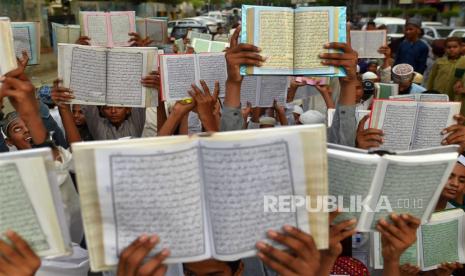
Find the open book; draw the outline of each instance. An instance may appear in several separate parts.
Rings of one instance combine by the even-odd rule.
[[[161,242],[154,251],[169,247],[171,254],[167,263],[196,261],[211,258],[228,261],[256,255],[255,243],[266,238],[266,230],[271,229],[280,229],[283,224],[290,224],[312,234],[318,248],[327,248],[328,236],[328,214],[321,212],[309,212],[303,207],[294,212],[274,212],[272,208],[265,212],[267,198],[282,195],[305,195],[315,200],[315,195],[327,195],[327,172],[325,139],[326,129],[324,125],[314,125],[282,128],[215,133],[211,137],[187,136],[165,137],[119,141],[94,142],[73,144],[73,154],[76,160],[76,169],[83,217],[92,270],[97,271],[114,267],[122,250],[143,233],[157,233]]]
[[[11,25],[12,27],[14,43],[16,56],[20,58],[22,57],[22,52],[25,51],[27,52],[29,59],[28,65],[34,65],[39,64],[40,56],[40,37],[41,33],[40,28],[40,22],[12,22]]]
[[[376,92],[375,94],[375,98],[380,99],[388,99],[393,96],[397,96],[399,93],[399,85],[395,83],[375,83]]]
[[[378,51],[382,46],[387,45],[386,38],[386,30],[362,31],[354,30],[350,31],[352,49],[358,53],[358,58],[384,58],[384,55],[379,53]]]
[[[0,41],[3,41],[0,44],[0,76],[1,76],[17,68],[17,60],[16,60],[13,36],[11,25],[9,18],[1,17],[0,20]]]
[[[202,33],[190,30],[189,30],[187,34],[187,38],[192,42],[194,38],[197,38],[207,40],[212,40],[212,35],[207,33]]]
[[[164,55],[160,55],[160,74],[162,81],[162,98],[168,100],[180,100],[186,98],[191,98],[187,91],[192,90],[191,84],[196,84],[201,90],[200,80],[204,80],[213,94],[215,81],[218,80],[220,85],[220,97],[224,97],[225,91],[225,84],[227,77],[226,61],[223,53],[204,53],[202,54]]]
[[[446,102],[450,101],[449,100],[449,96],[446,94],[434,94],[422,93],[418,93],[416,94],[400,95],[394,96],[390,96],[389,99],[398,100],[405,100],[424,101]]]
[[[71,244],[69,231],[66,222],[63,205],[54,170],[53,158],[50,149],[36,149],[0,154],[0,208],[0,234],[10,229],[22,236],[39,256],[46,257],[56,257],[71,254]]]
[[[229,48],[229,43],[225,42],[208,40],[197,38],[193,38],[191,42],[191,44],[194,49],[196,53],[209,52],[223,52],[228,46]]]
[[[135,11],[107,12],[87,12],[81,11],[79,14],[82,34],[90,38],[90,44],[94,46],[114,47],[121,46],[129,46],[130,37],[127,33],[135,32]]]
[[[241,86],[241,103],[243,107],[247,106],[247,102],[251,103],[252,107],[272,107],[274,99],[276,99],[277,103],[282,105],[286,103],[287,95],[287,89],[289,86],[289,81],[287,76],[244,76]]]
[[[79,39],[80,35],[80,26],[78,25],[65,25],[57,23],[52,22],[52,31],[53,47],[55,52],[57,52],[57,47],[59,43],[63,43],[74,44]]]
[[[421,225],[417,231],[417,241],[402,254],[400,260],[400,265],[408,263],[418,266],[424,271],[435,269],[442,263],[447,262],[454,262],[465,263],[465,215],[463,209],[451,209],[433,213],[431,219],[427,224]],[[377,232],[373,234],[371,259],[375,269],[383,269],[383,260],[381,252],[381,241],[380,234]]]
[[[379,219],[387,217],[389,213],[394,212],[398,214],[408,213],[421,219],[421,223],[426,223],[434,209],[444,186],[457,160],[457,152],[450,152],[446,148],[444,153],[411,155],[407,156],[397,155],[388,155],[380,156],[376,154],[370,154],[334,149],[328,149],[329,194],[340,198],[338,204],[342,204],[343,208],[349,208],[338,216],[337,220],[341,221],[357,217],[357,228],[359,232],[373,231]]]
[[[146,47],[142,48],[132,47],[125,47],[108,49],[104,47],[86,46],[66,44],[58,44],[58,74],[59,78],[63,79],[63,85],[71,89],[75,98],[72,103],[91,105],[104,105],[138,107],[147,107],[152,106],[152,89],[145,88],[141,83],[141,79],[149,74],[152,69],[157,57],[157,48]]]
[[[460,113],[461,102],[422,102],[398,100],[374,100],[370,121],[370,128],[382,129],[384,133],[384,143],[380,148],[390,150],[405,150],[418,149],[439,146],[444,137],[441,133],[443,129],[451,125],[456,124],[456,120],[452,117]]]
[[[142,38],[148,37],[153,41],[152,45],[159,45],[166,44],[168,41],[167,20],[160,19],[146,18],[136,18],[136,28],[138,32]]]
[[[301,7],[296,9],[280,7],[250,6],[242,5],[242,23],[241,42],[252,44],[262,49],[260,54],[268,58],[262,67],[241,67],[241,74],[245,75],[256,74],[301,75],[315,75],[344,76],[344,72],[335,67],[322,65],[318,55],[326,51],[323,46],[330,42],[346,42],[346,7]]]

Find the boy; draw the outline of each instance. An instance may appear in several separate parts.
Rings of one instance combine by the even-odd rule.
[[[423,74],[426,68],[426,62],[428,57],[429,51],[428,47],[421,39],[421,20],[416,18],[411,18],[406,22],[404,34],[405,39],[401,42],[397,51],[394,65],[405,63],[410,64],[414,69],[414,71]]]
[[[417,84],[413,83],[415,76],[414,68],[408,64],[399,64],[394,66],[392,70],[392,82],[399,84],[399,95],[414,94],[421,93],[427,90],[425,88]]]
[[[446,55],[443,57],[437,59],[433,66],[428,80],[427,87],[428,90],[436,90],[444,94],[448,95],[450,99],[455,99],[454,90],[454,84],[456,80],[455,73],[456,68],[465,68],[465,57],[461,57],[461,39],[457,37],[450,37],[445,40],[446,50]]]

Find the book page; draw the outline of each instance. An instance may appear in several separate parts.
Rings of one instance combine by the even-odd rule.
[[[224,142],[211,140],[201,142],[201,154],[208,212],[212,230],[212,236],[214,247],[214,257],[221,260],[232,260],[256,254],[255,243],[266,238],[266,231],[270,229],[279,230],[286,224],[298,227],[308,233],[308,214],[305,208],[297,208],[297,212],[280,212],[264,211],[264,196],[307,195],[305,185],[305,176],[301,144],[299,135],[281,134],[274,138],[267,139],[265,142],[258,139],[243,141]]]
[[[321,64],[321,60],[318,55],[329,50],[323,50],[323,47],[326,43],[331,42],[330,31],[330,12],[322,10],[320,11],[296,11],[295,14],[294,33],[295,37],[294,48],[294,70],[303,69],[312,69],[325,67]]]
[[[137,33],[143,38],[145,38],[147,35],[146,21],[147,19],[137,17],[135,22],[136,28]]]
[[[449,96],[446,94],[432,94],[422,93],[420,94],[414,94],[419,97],[418,101],[427,101],[444,102],[448,102],[449,100]]]
[[[90,44],[97,46],[105,46],[109,45],[108,36],[108,32],[107,34],[109,28],[106,13],[101,13],[96,12],[94,13],[84,13],[83,19],[84,27],[84,34],[90,38]]]
[[[144,64],[144,54],[142,51],[136,52],[124,52],[124,50],[113,50],[108,52],[107,59],[107,88],[106,103],[109,105],[140,106],[139,107],[145,106],[145,95],[141,80],[145,75],[146,72]]]
[[[418,105],[418,112],[415,132],[412,143],[412,149],[420,149],[438,146],[441,146],[441,142],[444,137],[441,133],[443,129],[449,126],[453,121],[453,116],[458,113],[452,110],[451,105],[447,104],[430,103],[424,102]]]
[[[105,104],[106,94],[107,51],[103,48],[81,47],[76,47],[72,49],[72,54],[70,80],[69,88],[73,91],[74,98],[73,102],[86,104]]]
[[[157,252],[164,248],[169,248],[170,252],[169,262],[183,262],[193,257],[204,256],[208,253],[204,225],[204,210],[201,192],[201,175],[199,169],[198,147],[196,141],[182,145],[167,146],[166,145],[140,149],[128,148],[124,149],[95,149],[97,178],[104,231],[105,261],[107,265],[116,265],[121,252],[141,234],[157,234],[160,238],[160,242],[155,248],[153,253]]]
[[[196,76],[195,55],[161,55],[161,66],[162,88],[164,96],[167,100],[180,100],[186,98],[191,98],[187,91],[192,90],[191,85],[196,83]]]
[[[358,197],[359,197],[363,200],[368,196],[374,179],[380,157],[375,155],[360,154],[348,152],[344,152],[339,150],[328,149],[328,165],[329,187],[329,194],[333,196],[342,197],[343,201],[342,203],[345,208],[353,207]],[[340,222],[354,218],[356,218],[358,223],[357,229],[361,228],[363,222],[359,219],[363,209],[360,205],[360,210],[349,212],[349,210],[341,213],[336,219],[335,223]]]
[[[197,53],[202,53],[209,52],[211,44],[212,41],[208,40],[201,39],[197,38],[194,38],[192,41],[192,46],[194,49],[196,54]]]
[[[157,45],[165,43],[167,39],[168,34],[167,33],[167,21],[165,20],[150,19],[146,19],[146,25],[147,31],[146,36],[151,37],[149,38],[155,41],[153,43]]]
[[[225,51],[228,46],[229,48],[229,44],[228,42],[212,41],[211,43],[210,52],[214,53],[218,53],[223,52]]]
[[[422,240],[422,245],[423,249],[422,254],[423,267],[428,268],[432,268],[444,262],[460,262],[459,251],[459,235],[463,235],[459,231],[459,223],[458,219],[452,219],[452,220],[430,223],[421,226]]]
[[[378,31],[350,31],[351,41],[351,45],[354,50],[357,51],[359,58],[384,58],[384,55],[377,52],[379,49],[386,44],[386,31],[382,30]]]
[[[10,21],[6,18],[7,19],[0,19],[0,35],[2,43],[0,43],[0,76],[5,74],[17,68],[17,64],[12,30]]]
[[[19,26],[17,25],[12,28],[13,32],[13,36],[15,48],[15,51],[16,57],[21,58],[22,56],[22,52],[25,51],[27,52],[29,59],[33,59],[35,55],[33,49],[32,41],[34,38],[33,33],[32,35],[30,26]]]
[[[414,131],[417,108],[417,103],[408,101],[375,101],[373,108],[373,115],[371,123],[371,127],[383,130],[384,136],[383,135],[384,142],[381,147],[382,149],[391,150],[406,150],[410,149]],[[377,120],[372,120],[376,117]]]
[[[261,77],[259,76],[255,76],[249,75],[251,76],[244,76],[241,85],[241,90],[240,94],[241,98],[241,105],[243,108],[247,106],[247,102],[249,102],[253,107],[257,106],[257,83]]]
[[[10,229],[16,232],[25,239],[34,251],[45,251],[49,249],[49,244],[41,226],[31,201],[25,188],[19,171],[15,163],[6,163],[2,162],[0,165],[0,194],[2,195],[0,198],[0,232],[3,233],[7,230]]]
[[[270,8],[264,8],[257,11],[256,20],[256,24],[255,41],[254,45],[262,49],[260,53],[263,57],[268,57],[263,66],[258,69],[261,71],[267,70],[269,72],[272,70],[277,70],[276,73],[280,70],[292,70],[294,62],[294,13],[292,9]]]
[[[257,105],[261,107],[273,107],[273,102],[276,98],[277,103],[283,105],[286,103],[287,93],[288,84],[289,84],[287,76],[269,76],[263,75],[265,76],[261,76],[260,90],[259,99]]]
[[[67,43],[75,44],[78,39],[79,39],[81,31],[79,25],[68,25],[69,34]]]
[[[421,266],[418,257],[418,241],[419,237],[417,233],[417,241],[405,250],[400,257],[400,265],[407,264],[415,265],[416,266]],[[374,241],[373,241],[375,245],[373,249],[375,250],[374,255],[376,259],[375,262],[375,269],[383,269],[384,264],[384,260],[382,256],[382,244],[381,237],[379,232],[374,232],[372,237]]]
[[[215,84],[214,86],[215,81],[219,81],[220,91],[220,97],[224,97],[225,93],[225,85],[227,77],[226,59],[224,53],[214,53],[212,54],[200,54],[196,55],[198,64],[199,73],[197,85],[202,89],[200,85],[200,80],[204,80],[208,86],[212,95],[214,90]]]
[[[109,35],[111,35],[111,45],[108,47],[123,46],[129,46],[129,42],[130,38],[129,33],[135,32],[135,16],[134,12],[112,12],[109,16],[109,23],[111,27],[111,31]]]
[[[374,229],[379,219],[387,217],[390,212],[401,214],[407,213],[421,219],[422,223],[426,222],[434,208],[438,198],[448,178],[457,155],[453,153],[442,154],[414,156],[383,156],[386,163],[386,171],[383,183],[379,188],[379,194],[376,190],[372,197],[376,200],[374,207],[379,206],[375,213],[370,213],[373,218],[373,222],[371,228]],[[391,207],[389,211],[387,207]]]

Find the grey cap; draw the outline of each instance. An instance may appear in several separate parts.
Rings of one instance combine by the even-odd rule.
[[[421,29],[422,27],[422,20],[420,18],[412,17],[413,18],[409,18],[406,22],[406,25],[411,24],[416,26],[417,27]]]
[[[8,129],[11,123],[15,121],[20,118],[18,113],[15,111],[8,113],[0,123],[1,131],[1,132],[4,138],[7,138],[8,136]]]

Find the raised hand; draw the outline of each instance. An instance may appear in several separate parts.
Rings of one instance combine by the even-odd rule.
[[[67,88],[60,86],[63,80],[57,79],[53,81],[53,87],[51,93],[51,98],[56,105],[60,107],[69,107],[69,102],[74,99],[74,97],[71,90]]]
[[[272,230],[268,231],[269,238],[289,248],[289,250],[280,250],[264,242],[258,242],[256,245],[259,251],[258,256],[265,264],[282,276],[293,276],[304,275],[311,276],[316,275],[319,268],[320,254],[311,235],[305,233],[294,227],[285,225],[283,228],[284,233],[279,233]]]
[[[202,124],[207,131],[219,131],[219,126],[216,122],[214,114],[215,108],[218,102],[218,97],[220,92],[219,83],[218,81],[215,81],[215,86],[213,96],[210,92],[210,90],[204,80],[201,80],[200,82],[203,89],[203,93],[195,84],[192,84],[192,90],[188,91],[189,95],[193,98],[194,104],[196,105],[197,111],[199,115],[199,119],[201,120]]]
[[[400,266],[400,275],[403,276],[414,276],[418,275],[421,270],[418,266],[416,266],[409,264],[404,264]]]
[[[90,45],[89,39],[90,41],[91,39],[87,36],[81,36],[76,40],[75,44],[82,45]]]
[[[170,253],[168,249],[164,249],[159,253],[147,261],[148,262],[143,263],[144,260],[159,241],[158,236],[150,236],[143,235],[132,243],[121,253],[117,270],[117,276],[145,276],[143,275],[159,276],[166,275],[167,267],[161,263],[168,257]]]
[[[447,136],[441,143],[444,145],[450,145],[455,144],[460,146],[459,151],[460,153],[464,151],[465,149],[465,125],[464,127],[465,118],[464,116],[459,114],[454,116],[454,119],[457,120],[457,124],[456,124],[444,129],[441,133],[443,135],[447,135]]]
[[[11,77],[15,77],[24,81],[28,80],[27,76],[25,74],[25,70],[27,66],[29,59],[29,57],[27,51],[23,50],[25,51],[22,51],[22,56],[21,58],[17,58],[17,63],[18,65],[16,69],[11,71],[10,72],[6,74],[6,76]]]
[[[144,87],[156,89],[159,91],[160,91],[161,84],[160,73],[156,71],[151,71],[150,74],[142,78],[141,82]]]
[[[138,33],[134,32],[132,32],[128,34],[130,37],[129,42],[131,47],[147,47],[154,41],[147,37],[143,39],[141,37]]]
[[[382,137],[383,135],[383,131],[379,129],[372,128],[364,129],[364,127],[366,123],[369,118],[369,115],[365,115],[359,123],[358,125],[356,137],[356,147],[363,149],[367,149],[380,147],[383,144],[384,140]]]
[[[18,276],[33,276],[39,268],[41,264],[41,260],[33,251],[27,243],[16,233],[12,231],[8,231],[4,234],[10,241],[10,243],[6,243],[5,241],[0,239],[0,276],[7,276],[11,275]]]

